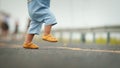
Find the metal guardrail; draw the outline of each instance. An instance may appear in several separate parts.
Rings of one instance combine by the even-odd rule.
[[[116,32],[120,34],[120,25],[116,26],[104,26],[100,27],[86,28],[72,29],[57,29],[52,31],[53,33],[57,33],[55,32],[60,33],[60,37],[61,39],[59,40],[62,40],[64,31],[65,32],[68,32],[70,35],[69,42],[71,42],[72,38],[74,32],[79,32],[81,35],[81,42],[84,43],[86,42],[86,38],[85,37],[88,32],[92,33],[93,37],[93,43],[95,43],[96,38],[95,37],[97,32],[105,32],[107,35],[107,44],[111,43],[110,42],[111,34],[112,33]]]

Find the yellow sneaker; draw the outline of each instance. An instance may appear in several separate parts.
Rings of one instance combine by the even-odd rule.
[[[58,40],[50,34],[46,36],[44,34],[42,37],[43,40],[51,42],[58,42]]]
[[[23,46],[24,48],[29,49],[38,49],[39,47],[33,43],[32,42],[30,43],[24,43]]]

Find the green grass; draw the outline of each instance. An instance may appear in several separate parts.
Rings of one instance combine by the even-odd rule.
[[[110,40],[110,44],[115,45],[116,44],[120,44],[120,39],[112,38]]]
[[[106,44],[107,42],[108,41],[104,38],[100,37],[95,40],[96,44]]]

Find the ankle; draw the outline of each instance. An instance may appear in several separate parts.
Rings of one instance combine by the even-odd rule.
[[[51,33],[45,33],[42,35],[46,36],[50,34]]]
[[[31,41],[26,41],[23,43],[31,43]]]

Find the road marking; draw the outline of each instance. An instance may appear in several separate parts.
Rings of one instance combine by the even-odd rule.
[[[49,46],[45,47],[47,46],[43,47],[39,47],[42,48],[51,48],[64,49],[76,51],[80,51],[93,52],[102,52],[111,53],[115,53],[120,54],[120,50],[106,50],[94,49],[89,49],[85,48],[87,49],[78,48],[66,47],[59,47]],[[22,46],[20,45],[14,45],[9,48],[22,48]],[[0,43],[0,46],[4,46],[5,44],[4,43]]]
[[[89,52],[87,51],[96,52],[100,52],[113,53],[119,53],[120,55],[120,50],[105,50],[93,49],[87,49],[77,48],[65,47],[56,47],[59,49],[65,49],[77,51],[84,51]]]
[[[13,45],[13,46],[9,48],[22,48],[22,46],[20,45]]]

